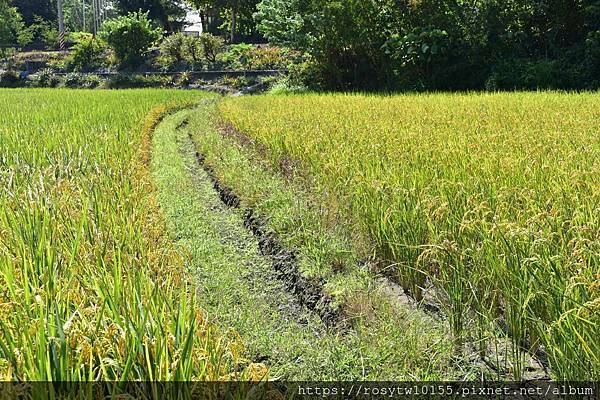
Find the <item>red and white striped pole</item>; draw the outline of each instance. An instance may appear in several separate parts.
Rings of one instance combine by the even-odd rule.
[[[65,28],[64,23],[63,4],[63,0],[57,0],[58,15],[59,35],[59,48],[62,52],[65,48]]]

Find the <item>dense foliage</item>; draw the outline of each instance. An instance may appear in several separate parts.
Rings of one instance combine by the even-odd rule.
[[[11,6],[8,0],[0,0],[0,54],[3,52],[4,48],[10,46],[27,42],[30,38],[28,37],[22,17],[17,8]]]
[[[114,51],[116,58],[121,62],[129,66],[136,66],[142,63],[143,57],[153,43],[159,40],[162,35],[162,30],[153,27],[149,19],[147,13],[135,12],[127,15],[106,21],[102,26],[103,30],[100,35]]]
[[[165,29],[171,31],[178,29],[181,25],[182,21],[185,16],[185,12],[181,5],[181,1],[171,0],[115,0],[117,8],[121,15],[140,11],[148,12],[151,20],[155,21]]]
[[[491,0],[395,0],[313,0],[301,1],[263,0],[256,14],[260,30],[270,41],[304,50],[312,56],[316,73],[308,77],[308,82],[335,89],[432,89],[436,90],[546,88],[592,88],[598,85],[600,6],[599,0],[513,0],[509,1]]]
[[[93,71],[101,67],[105,64],[106,43],[102,40],[96,37],[90,35],[86,35],[79,40],[73,47],[71,52],[66,60],[67,68],[80,72],[86,72]]]

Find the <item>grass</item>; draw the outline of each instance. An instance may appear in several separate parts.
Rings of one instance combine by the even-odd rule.
[[[238,357],[239,341],[217,331],[208,324],[204,313],[196,304],[195,288],[184,266],[184,258],[165,234],[165,223],[157,202],[147,163],[152,129],[169,108],[160,105],[173,102],[193,103],[203,96],[190,92],[150,90],[127,91],[1,90],[0,96],[0,257],[0,380],[68,381],[89,380],[219,380],[242,376],[245,362]]]
[[[218,108],[233,125],[264,147],[272,165],[281,165],[283,159],[300,162],[296,170],[309,178],[319,194],[318,203],[329,209],[339,210],[373,248],[378,257],[393,269],[392,276],[418,300],[428,293],[423,290],[433,284],[450,324],[458,350],[467,339],[475,342],[482,353],[495,346],[499,326],[512,338],[511,371],[516,380],[524,377],[524,353],[545,353],[554,378],[573,380],[598,380],[600,376],[600,226],[600,136],[597,125],[600,114],[597,94],[517,93],[513,94],[465,94],[407,95],[388,97],[360,95],[315,95],[246,97],[224,101]]]
[[[232,329],[241,336],[245,345],[243,357],[264,362],[269,367],[269,377],[287,380],[354,380],[358,379],[421,380],[474,377],[475,371],[461,371],[452,351],[452,346],[443,324],[415,307],[394,307],[382,294],[373,277],[357,270],[321,273],[317,277],[326,282],[326,289],[343,301],[356,300],[350,326],[345,331],[326,327],[317,315],[302,307],[278,278],[269,260],[260,254],[257,241],[244,226],[243,213],[250,206],[260,215],[268,217],[270,229],[277,230],[285,244],[296,250],[304,273],[316,275],[314,268],[336,258],[351,263],[353,250],[340,232],[325,230],[311,208],[309,195],[266,167],[249,148],[238,145],[235,139],[221,135],[216,102],[211,101],[194,110],[185,110],[164,120],[155,133],[152,170],[158,189],[158,199],[167,216],[169,230],[179,245],[190,252],[188,269],[194,272],[201,291],[199,298],[202,306],[215,319],[210,321],[224,329]],[[224,206],[205,171],[197,165],[194,149],[202,153],[216,175],[240,196],[242,207],[236,210]]]

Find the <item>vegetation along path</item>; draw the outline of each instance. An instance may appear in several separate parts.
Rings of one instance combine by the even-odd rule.
[[[287,254],[282,250],[276,254],[268,250],[281,245],[273,235],[263,233],[268,227],[261,227],[260,219],[251,217],[245,204],[217,182],[211,163],[216,159],[240,179],[253,183],[257,192],[265,189],[272,194],[271,217],[276,220],[278,211],[291,215],[303,210],[303,196],[289,188],[281,177],[269,172],[248,158],[241,146],[236,146],[219,132],[214,101],[208,100],[197,109],[180,111],[166,118],[156,129],[153,140],[152,172],[158,188],[159,201],[167,216],[170,231],[187,257],[189,270],[197,279],[200,303],[215,323],[241,337],[246,347],[242,356],[268,365],[269,378],[307,379],[416,379],[463,378],[477,373],[475,368],[465,369],[464,365],[472,365],[454,354],[444,324],[421,310],[407,304],[398,307],[384,297],[385,288],[365,272],[351,271],[329,280],[304,278],[293,267],[283,268],[278,256]],[[336,301],[326,293],[335,292],[336,285],[353,298],[374,299],[366,308],[342,313]],[[299,248],[287,253],[289,263],[303,265],[308,249]],[[291,199],[296,203],[295,209],[285,209]],[[330,237],[327,243],[335,242],[336,237]],[[318,284],[323,286],[320,298]],[[316,283],[312,289],[307,282]]]

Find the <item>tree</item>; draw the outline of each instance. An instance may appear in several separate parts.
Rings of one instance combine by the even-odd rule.
[[[37,17],[47,21],[55,21],[57,12],[55,1],[49,0],[19,0],[14,2],[15,6],[21,14],[26,25],[31,25],[35,23]]]
[[[306,48],[310,42],[309,37],[304,30],[305,24],[304,18],[300,13],[300,0],[264,0],[257,5],[257,11],[254,15],[258,29],[271,43],[283,46],[288,46],[296,48]]]
[[[230,43],[236,43],[240,37],[251,38],[256,35],[256,24],[252,15],[257,11],[256,7],[260,0],[189,0],[190,3],[206,16],[211,16],[216,19],[222,20],[227,28]],[[210,32],[214,34],[219,32]]]
[[[186,13],[179,0],[116,0],[116,5],[121,15],[140,11],[148,13],[148,17],[161,25],[166,30],[171,32],[176,31],[182,23]]]
[[[255,16],[260,32],[273,43],[290,47],[307,53],[312,63],[308,69],[316,81],[324,83],[327,89],[349,89],[392,88],[435,90],[456,90],[481,89],[494,80],[510,82],[510,88],[544,87],[571,88],[587,87],[584,81],[598,82],[597,72],[600,68],[600,32],[600,0],[262,0],[257,6]]]
[[[0,0],[0,21],[3,21],[0,25],[0,49],[4,54],[4,49],[7,47],[17,45],[23,45],[27,43],[31,40],[31,33],[25,29],[25,25],[21,16],[17,9],[17,8],[11,6],[8,0]]]
[[[136,12],[108,20],[103,24],[102,29],[101,36],[114,51],[115,55],[119,61],[128,66],[134,67],[139,65],[143,62],[143,57],[151,46],[161,38],[163,32],[158,28],[154,28],[148,18],[148,13],[140,12]]]

